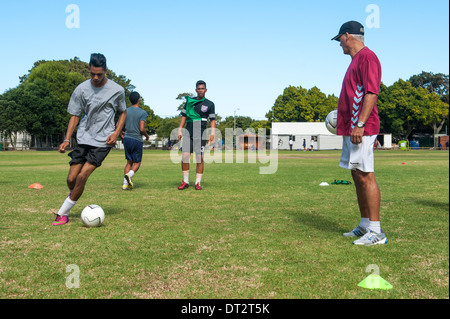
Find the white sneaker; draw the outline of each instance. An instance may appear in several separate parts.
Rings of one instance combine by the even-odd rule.
[[[381,244],[385,244],[389,241],[388,240],[384,232],[378,233],[375,232],[369,229],[368,229],[367,233],[362,237],[357,240],[354,241],[353,244],[358,245],[364,245],[368,246]]]
[[[128,189],[128,185],[127,184],[123,184],[122,188],[123,190],[127,190]]]
[[[359,237],[364,236],[367,232],[368,230],[365,228],[358,225],[356,228],[349,232],[342,235],[345,237]]]

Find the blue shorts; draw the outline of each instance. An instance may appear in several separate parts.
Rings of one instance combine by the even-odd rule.
[[[125,151],[125,157],[126,159],[135,163],[139,163],[142,161],[143,149],[143,142],[130,138],[123,138],[123,143]]]

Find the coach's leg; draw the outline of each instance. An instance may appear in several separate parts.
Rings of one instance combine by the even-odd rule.
[[[381,196],[380,191],[373,172],[363,172],[359,170],[352,170],[352,174],[356,189],[358,201],[362,218],[369,218],[371,224],[374,224],[378,226],[376,229],[371,229],[377,232],[380,232],[379,224],[380,222],[380,208]]]

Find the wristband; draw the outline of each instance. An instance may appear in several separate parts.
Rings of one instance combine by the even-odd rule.
[[[65,140],[62,142],[70,142],[70,140]]]

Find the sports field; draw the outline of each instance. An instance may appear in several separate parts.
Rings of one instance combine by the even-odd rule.
[[[258,174],[262,163],[206,163],[201,192],[191,187],[183,192],[176,189],[182,179],[180,165],[171,162],[168,151],[145,151],[141,169],[134,177],[135,189],[127,192],[121,189],[125,162],[123,151],[117,150],[110,153],[103,165],[90,177],[84,194],[72,211],[70,224],[56,227],[50,225],[68,192],[66,184],[69,156],[55,152],[0,152],[0,299],[40,298],[207,299],[356,299],[407,299],[449,298],[449,151],[376,151],[375,156],[376,175],[382,194],[381,212],[382,226],[390,240],[388,244],[369,247],[354,246],[351,239],[342,237],[342,233],[353,229],[359,221],[354,185],[318,186],[322,181],[330,184],[335,180],[351,180],[350,173],[338,167],[340,151],[299,152],[279,151],[277,173],[265,175]],[[100,228],[85,228],[80,219],[81,210],[88,204],[97,204],[103,207],[107,218]],[[378,267],[380,276],[394,287],[389,290],[371,290],[358,287],[358,283],[369,275],[366,269],[370,264]],[[27,188],[35,182],[43,186],[41,190]],[[195,170],[191,164],[191,182],[195,177]]]

